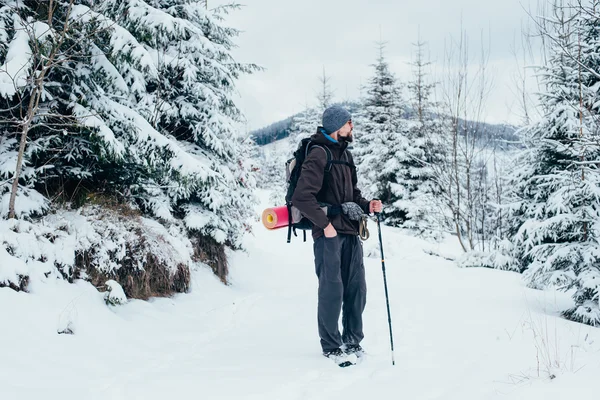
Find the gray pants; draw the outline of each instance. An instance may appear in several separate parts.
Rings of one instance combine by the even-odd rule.
[[[343,344],[359,344],[363,337],[362,315],[366,302],[366,285],[363,258],[362,244],[356,235],[339,234],[333,238],[319,237],[313,244],[314,249],[316,273],[319,279],[318,298],[318,327],[322,349],[326,352],[338,348]],[[342,312],[342,319],[343,335],[339,331],[339,320],[340,312]]]

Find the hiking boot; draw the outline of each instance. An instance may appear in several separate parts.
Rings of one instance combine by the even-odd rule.
[[[344,367],[356,364],[356,356],[347,354],[340,348],[338,348],[331,351],[323,351],[323,355],[333,361],[341,367]]]
[[[326,357],[331,359],[336,362],[340,362],[345,360],[347,358],[347,354],[340,348],[339,348],[329,351],[324,351],[323,354]]]
[[[350,344],[345,346],[344,352],[349,355],[354,354],[358,357],[362,357],[364,354],[364,349],[358,344]]]

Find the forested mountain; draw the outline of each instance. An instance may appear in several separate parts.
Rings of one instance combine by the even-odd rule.
[[[292,126],[293,120],[302,114],[301,112],[279,121],[265,127],[249,132],[257,145],[262,146],[287,137],[289,136]],[[481,135],[482,139],[496,138],[498,140],[504,142],[518,142],[519,138],[516,133],[518,127],[507,124],[497,124],[481,123]],[[356,112],[360,107],[359,103],[352,103],[345,102],[339,103],[352,112]],[[406,108],[403,115],[407,118],[413,118],[416,113],[409,108]],[[461,118],[461,123],[466,124]],[[507,146],[511,145],[507,143]]]

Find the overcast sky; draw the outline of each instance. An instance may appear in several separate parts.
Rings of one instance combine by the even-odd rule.
[[[244,7],[226,17],[227,24],[243,31],[236,43],[240,46],[233,53],[239,62],[252,62],[263,66],[267,70],[240,79],[237,86],[240,97],[237,103],[247,118],[247,130],[257,129],[301,111],[308,104],[315,104],[321,75],[324,67],[334,90],[334,101],[358,98],[360,85],[372,75],[372,63],[376,60],[378,52],[376,43],[381,37],[387,43],[385,55],[392,71],[400,81],[405,82],[411,78],[411,62],[419,32],[422,40],[428,43],[430,60],[435,63],[433,74],[441,75],[445,44],[452,38],[458,38],[462,25],[468,36],[472,60],[476,64],[482,36],[490,57],[488,66],[493,83],[486,112],[486,122],[518,122],[519,107],[515,100],[512,76],[518,68],[513,52],[520,39],[521,27],[529,18],[526,11],[535,0],[395,0],[240,0]],[[208,0],[209,9],[232,0]]]

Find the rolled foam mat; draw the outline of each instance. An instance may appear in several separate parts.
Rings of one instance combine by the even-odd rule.
[[[287,206],[279,206],[265,209],[262,214],[262,221],[265,227],[269,229],[275,229],[285,227],[287,227],[289,222],[288,211]]]

